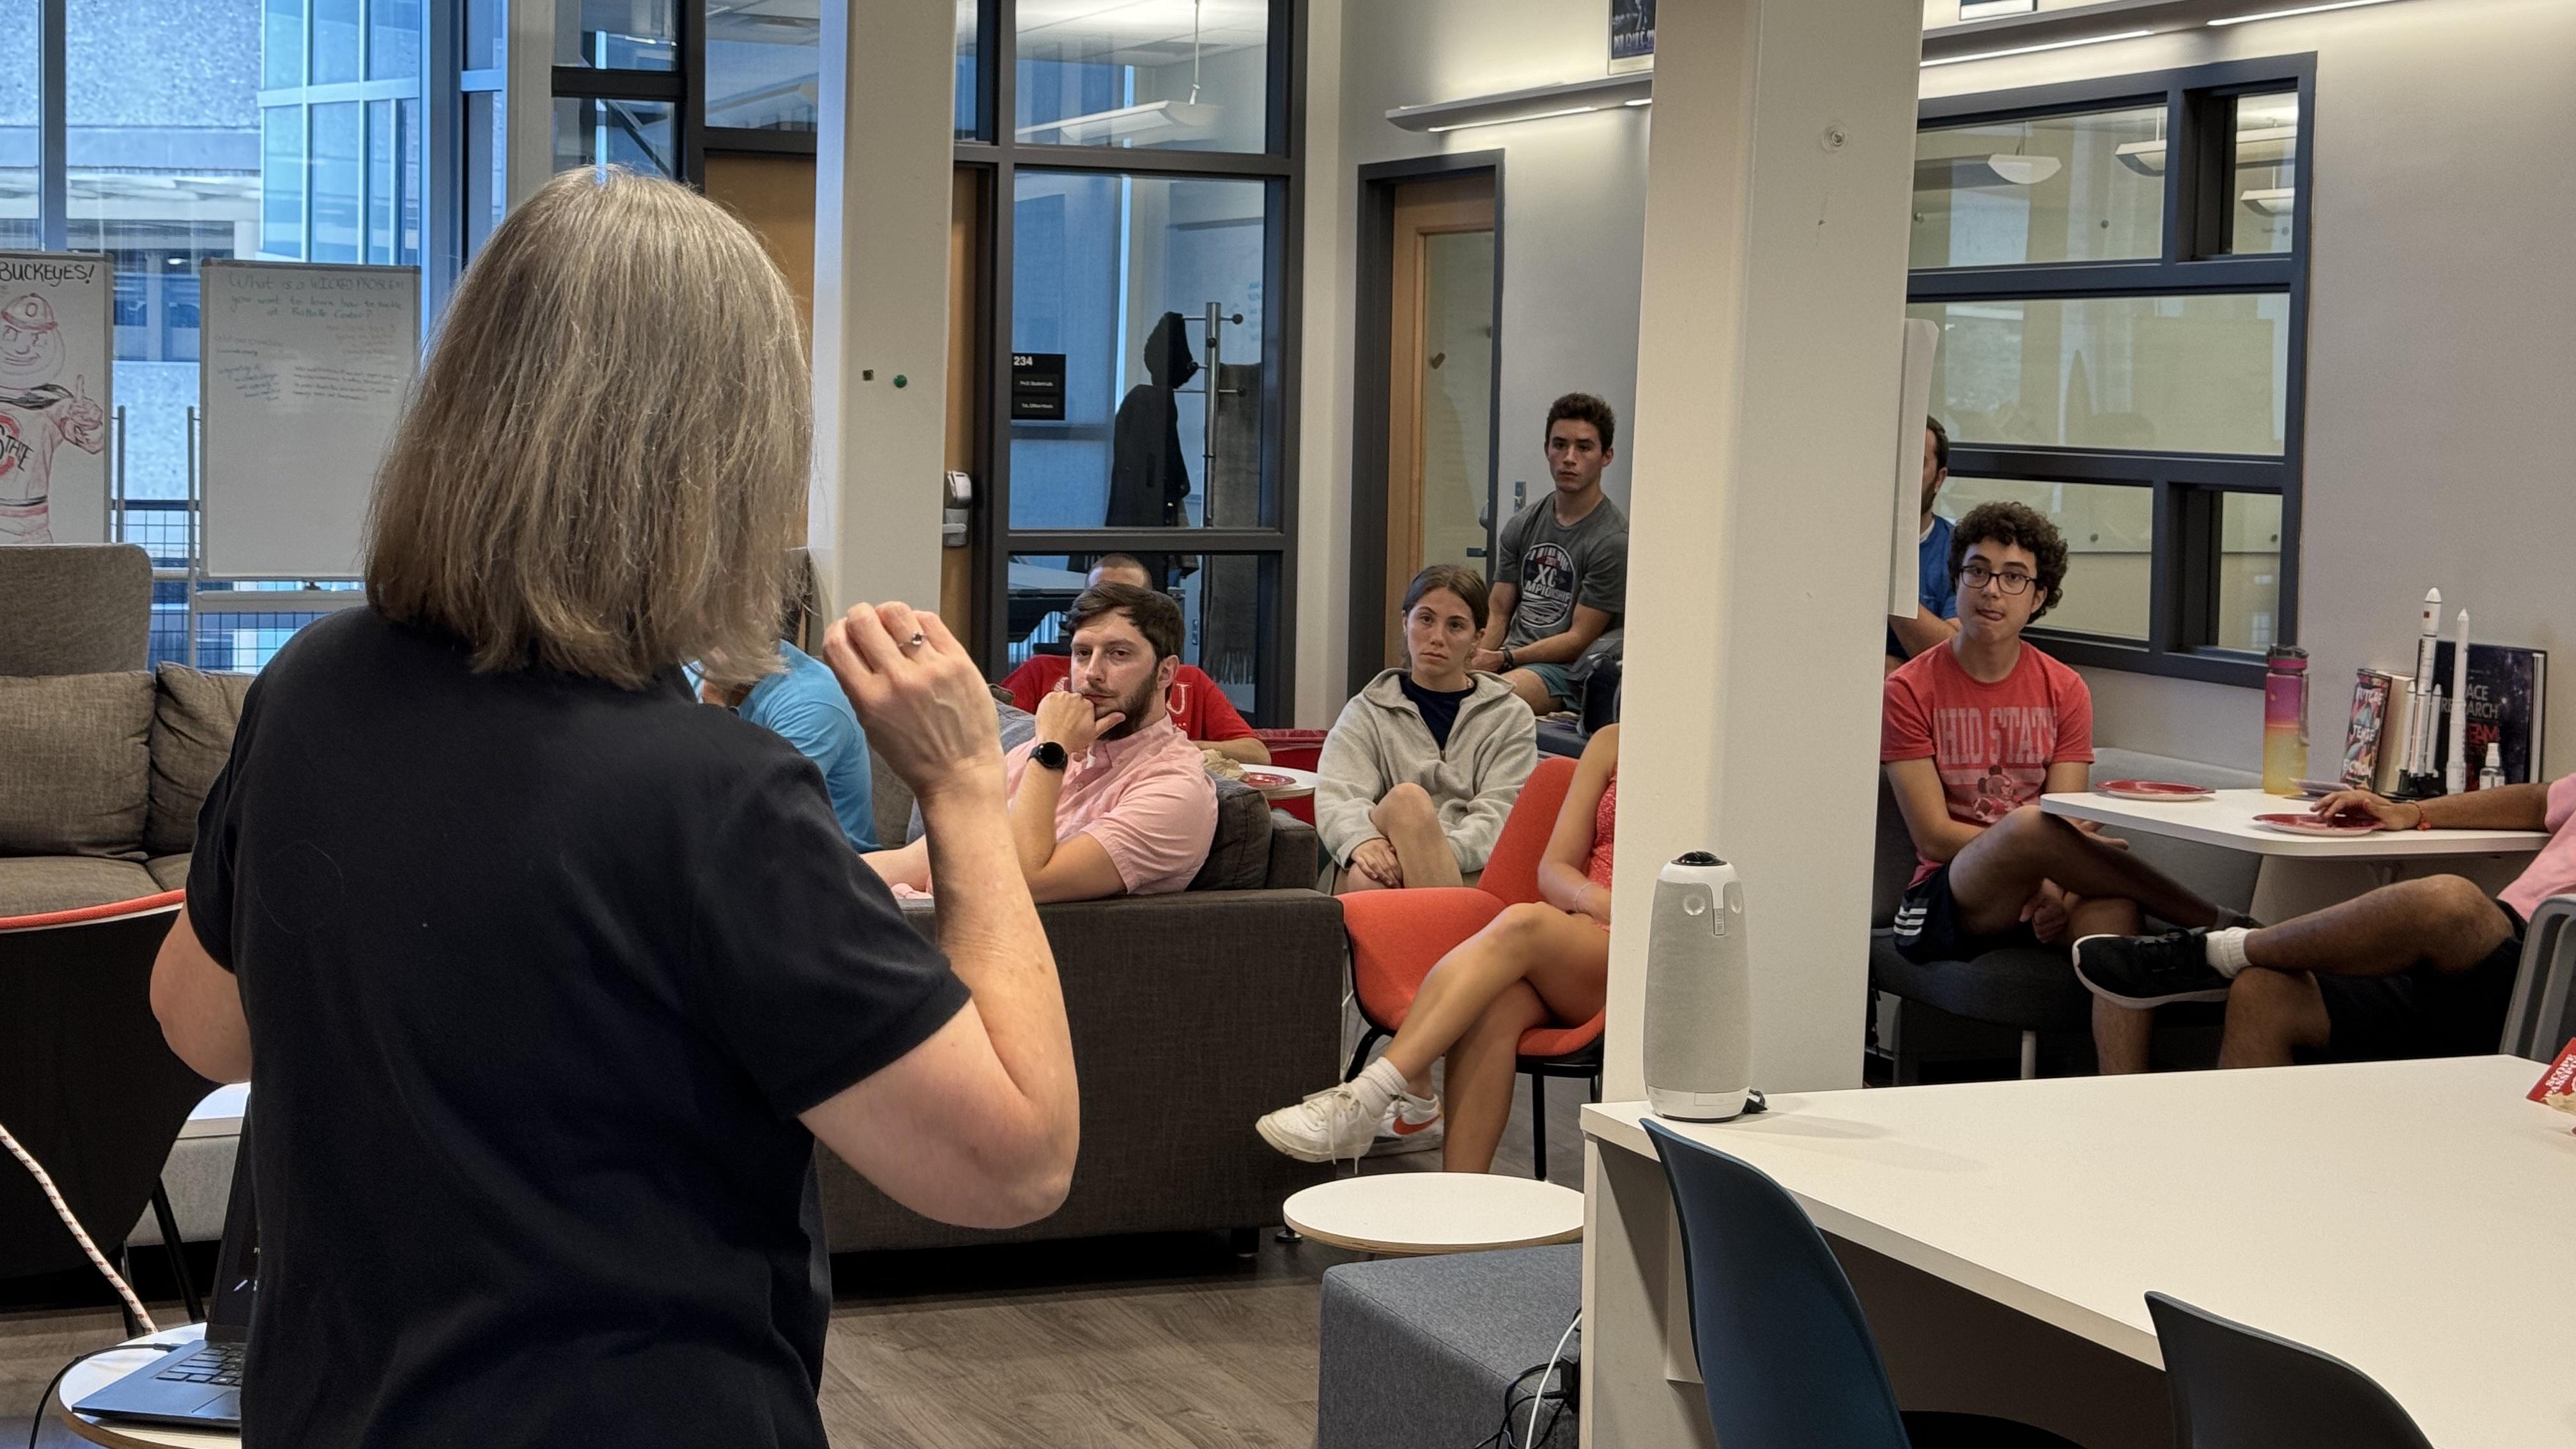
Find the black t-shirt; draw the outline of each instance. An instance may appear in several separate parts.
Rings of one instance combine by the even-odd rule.
[[[190,919],[209,952],[237,974],[253,1039],[262,1277],[246,1369],[245,1422],[252,1443],[305,1446],[589,1444],[825,1448],[816,1405],[829,1294],[809,1136],[795,1116],[901,1056],[951,1019],[968,994],[844,839],[815,768],[773,733],[687,699],[678,678],[635,692],[546,670],[473,675],[462,646],[356,608],[302,630],[250,689],[229,763],[204,804],[188,888]]]
[[[1400,676],[1398,681],[1403,694],[1413,702],[1421,714],[1438,748],[1444,750],[1461,706],[1474,692],[1474,686],[1455,691],[1436,691],[1417,684],[1408,673]]]

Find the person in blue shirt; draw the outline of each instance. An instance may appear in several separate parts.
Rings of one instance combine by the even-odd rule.
[[[1918,608],[1913,616],[1890,616],[1884,669],[1891,673],[1906,661],[1948,640],[1958,631],[1956,582],[1949,572],[1953,524],[1933,511],[1936,499],[1948,475],[1949,440],[1941,422],[1927,416],[1924,438],[1920,516],[1921,537],[1919,559]]]
[[[872,811],[872,777],[868,743],[852,706],[829,667],[782,640],[778,651],[785,667],[746,688],[726,689],[710,682],[701,685],[700,698],[708,703],[733,708],[741,718],[779,734],[813,762],[822,775],[833,810],[850,845],[862,852],[878,849]]]

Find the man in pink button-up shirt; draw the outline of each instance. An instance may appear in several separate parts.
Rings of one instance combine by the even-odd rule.
[[[2524,931],[2532,912],[2551,896],[2576,892],[2576,775],[2549,784],[2516,784],[2417,801],[2395,801],[2359,789],[2333,792],[2313,807],[2318,816],[2366,817],[2391,830],[2462,828],[2549,830],[2553,836],[2514,883],[2493,899],[2464,876],[2436,875],[2396,882],[2334,906],[2264,928],[2180,932],[2156,938],[2093,936],[2075,943],[2077,974],[2096,995],[2128,1007],[2151,1007],[2172,1001],[2223,1000],[2227,1003],[2220,1066],[2287,1065],[2302,1051],[2340,1060],[2496,1053],[2521,965]]]
[[[1172,722],[1166,703],[1184,630],[1179,607],[1167,594],[1106,582],[1082,593],[1069,616],[1072,668],[1064,689],[1040,700],[1034,738],[1007,755],[1012,835],[1031,893],[1039,903],[1183,890],[1205,861],[1216,826],[1217,800],[1200,751]],[[900,849],[876,852],[865,858],[897,892],[930,890],[935,841],[927,836]]]

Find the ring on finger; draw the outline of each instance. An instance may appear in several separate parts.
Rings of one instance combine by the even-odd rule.
[[[925,633],[916,631],[903,643],[902,647],[907,650],[918,648],[927,642]]]

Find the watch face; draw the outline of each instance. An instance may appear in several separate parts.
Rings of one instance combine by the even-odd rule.
[[[1067,751],[1061,743],[1050,741],[1039,744],[1032,753],[1033,761],[1043,767],[1056,770],[1064,770],[1068,759]]]

